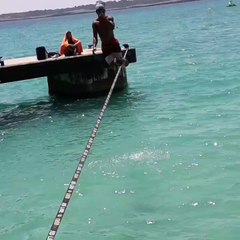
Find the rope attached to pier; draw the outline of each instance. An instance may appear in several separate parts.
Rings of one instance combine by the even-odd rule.
[[[64,215],[72,196],[78,181],[86,160],[89,153],[92,145],[95,138],[101,122],[105,111],[109,102],[116,83],[122,68],[122,66],[120,66],[114,79],[104,104],[101,110],[97,120],[94,128],[93,129],[82,156],[74,173],[72,179],[70,183],[60,206],[57,213],[46,239],[49,240],[54,240]],[[123,58],[125,59],[128,51],[128,47],[126,50]]]

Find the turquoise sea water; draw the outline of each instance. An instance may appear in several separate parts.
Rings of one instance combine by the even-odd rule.
[[[156,240],[239,240],[240,207],[239,176],[240,164],[239,160],[240,130],[239,119],[240,89],[239,74],[240,5],[234,8],[226,8],[227,1],[213,0],[110,12],[114,15],[117,25],[116,34],[120,41],[137,49],[138,62],[128,67],[128,90],[113,95],[75,192],[65,215],[57,236],[58,240],[74,239],[97,240],[95,239],[118,240],[148,239]],[[46,78],[36,80],[0,85],[0,240],[30,240],[45,239],[94,125],[105,98],[70,101],[57,100],[48,96]],[[7,58],[30,56],[35,54],[35,47],[43,45],[52,51],[57,51],[64,32],[69,29],[82,41],[85,48],[92,41],[91,24],[96,15],[90,14],[41,19],[0,23],[0,33],[1,39],[0,54]]]

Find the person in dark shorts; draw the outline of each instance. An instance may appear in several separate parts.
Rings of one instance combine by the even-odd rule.
[[[99,0],[96,4],[96,12],[98,16],[98,18],[94,21],[92,25],[93,33],[93,48],[94,46],[93,52],[95,51],[98,43],[98,36],[100,37],[102,44],[101,48],[106,62],[109,64],[107,65],[112,65],[114,61],[114,59],[116,59],[116,63],[117,65],[121,65],[126,63],[126,60],[122,58],[122,53],[121,48],[119,42],[117,38],[115,38],[114,33],[115,26],[114,19],[112,16],[108,16],[104,13],[106,12],[105,7],[105,3]]]

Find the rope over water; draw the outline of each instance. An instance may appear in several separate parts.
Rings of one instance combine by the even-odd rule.
[[[71,199],[73,193],[78,181],[88,155],[92,145],[95,138],[101,122],[105,111],[109,102],[116,83],[122,68],[122,64],[118,69],[117,73],[114,79],[104,104],[101,110],[97,120],[94,128],[93,129],[88,141],[82,156],[74,173],[72,179],[70,183],[60,206],[57,213],[46,239],[47,240],[54,240],[62,220],[65,212]],[[125,59],[128,51],[128,47],[129,46],[125,45],[126,50],[123,58]]]

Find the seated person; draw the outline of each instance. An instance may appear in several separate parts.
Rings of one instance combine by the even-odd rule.
[[[60,53],[61,55],[70,56],[78,54],[80,55],[83,51],[82,45],[81,41],[77,39],[73,36],[72,35],[70,31],[68,31],[64,37],[61,46]]]

